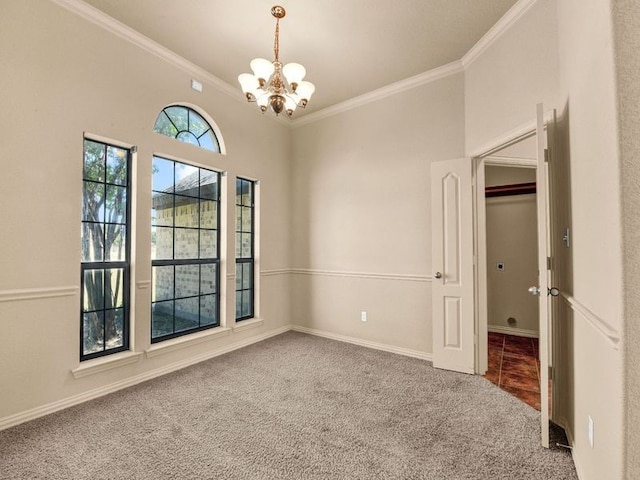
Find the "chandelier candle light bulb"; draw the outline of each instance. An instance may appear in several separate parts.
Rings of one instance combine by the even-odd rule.
[[[244,73],[239,75],[238,80],[245,96],[249,102],[256,102],[263,113],[270,107],[277,117],[283,110],[290,118],[298,106],[305,108],[316,87],[310,82],[303,80],[307,72],[304,66],[298,63],[289,63],[283,66],[279,59],[279,20],[285,16],[286,12],[282,6],[274,6],[271,10],[272,15],[276,18],[276,24],[274,44],[274,62],[261,58],[257,58],[251,61],[250,67],[254,74]]]

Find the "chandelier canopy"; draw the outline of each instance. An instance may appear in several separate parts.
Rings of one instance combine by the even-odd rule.
[[[311,96],[315,90],[315,86],[310,82],[302,80],[306,74],[306,68],[298,63],[289,63],[283,66],[279,58],[279,20],[287,14],[282,6],[273,6],[270,12],[276,19],[274,46],[274,58],[272,62],[263,58],[256,58],[250,62],[250,67],[254,74],[244,73],[239,75],[238,79],[244,94],[249,102],[256,102],[263,113],[270,107],[276,116],[285,111],[290,118],[298,106],[305,108]]]

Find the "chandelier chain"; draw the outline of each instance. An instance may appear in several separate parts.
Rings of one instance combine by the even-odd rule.
[[[275,35],[274,42],[274,49],[275,61],[279,63],[279,18],[277,18],[276,21]]]

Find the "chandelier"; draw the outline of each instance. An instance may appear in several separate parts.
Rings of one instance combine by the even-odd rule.
[[[276,116],[285,111],[290,118],[298,106],[305,108],[311,96],[315,92],[315,87],[312,83],[302,80],[306,74],[306,68],[298,63],[289,63],[283,66],[279,58],[279,21],[287,14],[283,6],[273,6],[270,12],[276,19],[274,46],[274,58],[273,62],[263,58],[256,58],[249,63],[254,74],[244,73],[239,75],[238,79],[244,94],[249,102],[256,102],[263,114],[270,107]]]

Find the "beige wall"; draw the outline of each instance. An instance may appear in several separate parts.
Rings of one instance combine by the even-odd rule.
[[[560,130],[558,164],[567,163],[562,169],[559,204],[568,205],[572,240],[571,248],[557,248],[559,260],[567,266],[561,287],[565,300],[562,309],[566,312],[567,330],[571,331],[568,360],[573,366],[574,374],[570,387],[569,397],[572,408],[568,413],[574,444],[574,459],[583,479],[622,478],[624,453],[623,386],[623,366],[620,343],[614,340],[622,336],[622,278],[620,174],[616,105],[614,62],[610,2],[598,0],[585,1],[565,0],[558,2],[561,102],[558,107]],[[588,440],[588,416],[595,421],[594,447],[590,447]]]
[[[47,0],[2,3],[0,22],[0,97],[5,114],[0,119],[3,136],[0,148],[3,170],[0,180],[2,195],[0,246],[0,361],[0,422],[12,422],[33,409],[40,413],[109,388],[203,358],[220,349],[266,335],[290,324],[288,276],[274,274],[290,265],[290,129],[259,115],[255,109],[205,84],[202,95],[190,89],[190,75]],[[155,152],[226,171],[227,235],[221,281],[227,283],[228,306],[224,320],[231,327],[234,316],[233,243],[235,174],[260,179],[262,269],[270,273],[261,278],[263,325],[149,358],[143,355],[137,362],[75,380],[70,370],[78,367],[80,224],[82,189],[82,141],[84,132],[139,146],[134,163],[135,231],[133,294],[134,300],[132,349],[141,353],[150,346],[150,253],[151,157]],[[155,118],[165,105],[182,101],[202,107],[216,122],[226,143],[227,155],[216,154],[152,133]],[[13,299],[17,290],[21,299]]]
[[[472,155],[488,143],[521,126],[535,121],[535,104],[542,102],[549,108],[558,104],[558,60],[556,6],[555,0],[538,0],[502,35],[465,68],[465,99],[466,153]]]
[[[640,10],[637,0],[615,0],[613,4],[613,24],[615,36],[616,64],[618,95],[618,113],[621,166],[622,208],[624,272],[624,314],[625,398],[625,431],[626,479],[640,478],[640,324],[637,320],[640,316],[640,249],[638,248],[640,235],[640,223],[638,213],[640,209],[640,174],[638,160],[640,153],[640,71]]]
[[[490,330],[508,333],[534,336],[538,336],[538,299],[527,292],[529,287],[537,284],[537,225],[536,194],[486,198],[487,280],[487,289],[488,325]],[[491,166],[486,166],[485,182],[487,186],[505,185],[531,182],[535,182],[535,169]],[[505,267],[502,271],[497,269],[497,262],[503,263]],[[515,323],[508,323],[508,317],[515,318]]]
[[[463,74],[456,74],[425,85],[295,129],[293,140],[294,174],[294,215],[293,219],[294,267],[305,272],[293,277],[293,320],[296,325],[424,353],[431,353],[431,310],[429,277],[431,273],[430,184],[430,162],[461,157],[464,145]],[[368,321],[364,324],[360,318],[360,311],[368,311]]]

